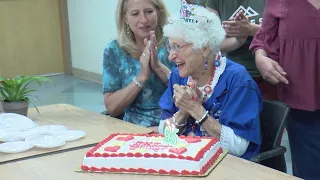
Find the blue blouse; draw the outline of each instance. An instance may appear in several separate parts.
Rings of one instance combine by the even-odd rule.
[[[203,105],[205,109],[209,111],[209,115],[215,118],[221,124],[232,128],[235,134],[248,140],[250,143],[245,153],[242,158],[248,159],[259,152],[261,143],[260,124],[259,115],[262,108],[262,96],[255,82],[244,67],[232,61],[227,59],[227,62],[225,70],[222,75],[221,75],[212,95]],[[164,120],[172,117],[174,113],[179,110],[172,101],[173,91],[173,84],[187,85],[188,77],[182,78],[179,75],[177,68],[175,68],[172,73],[170,79],[169,84],[167,89],[161,98],[159,103],[162,110],[162,114],[161,119]],[[192,117],[188,119],[184,135],[188,135],[192,130],[194,120]],[[198,136],[204,136],[204,132],[199,129],[201,128],[197,125],[193,128],[193,132]]]
[[[135,59],[127,53],[123,51],[115,40],[109,43],[106,47],[104,51],[103,60],[103,92],[106,93],[114,92],[123,88],[129,85],[134,77],[139,75],[140,71],[140,63],[138,59]],[[153,71],[149,79],[146,83],[144,87],[130,106],[125,109],[125,113],[123,119],[125,121],[147,127],[154,126],[158,126],[159,124],[161,114],[161,110],[158,103],[161,96],[167,87],[156,74]],[[158,48],[158,60],[162,62],[166,66],[170,69],[172,69],[176,66],[173,62],[169,62],[168,57],[168,53],[164,45]]]

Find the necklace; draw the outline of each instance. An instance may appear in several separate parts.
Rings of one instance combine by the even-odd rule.
[[[222,59],[222,56],[220,52],[219,52],[216,57],[216,60],[214,60],[214,68],[213,68],[211,77],[209,81],[205,86],[199,87],[197,88],[198,94],[201,94],[202,102],[203,103],[208,99],[209,95],[213,93],[215,87],[221,74],[224,72],[226,64],[226,59],[224,56]],[[191,118],[189,118],[188,121],[191,128],[191,132],[188,133],[189,136],[195,136],[195,130],[198,125],[196,124],[195,119]],[[188,86],[192,81],[194,85],[195,83],[195,81],[191,78],[193,77],[189,76],[188,82]]]
[[[212,83],[213,80],[215,76],[216,68],[217,67],[219,67],[221,63],[220,61],[221,57],[221,53],[219,52],[218,56],[217,54],[217,58],[214,62],[214,66],[212,72],[212,74],[209,81],[206,85],[202,87],[198,87],[197,90],[198,91],[197,93],[202,95],[202,103],[204,103],[207,99],[209,95],[213,92]],[[194,85],[195,83],[195,82],[191,76],[189,78],[189,82],[193,82]]]

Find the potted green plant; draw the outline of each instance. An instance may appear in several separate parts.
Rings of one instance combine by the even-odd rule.
[[[18,76],[14,78],[4,78],[0,77],[0,98],[2,105],[2,107],[5,113],[13,113],[20,114],[26,116],[27,116],[29,103],[32,103],[29,98],[32,96],[31,93],[37,91],[37,90],[29,88],[29,85],[34,82],[39,84],[40,85],[44,82],[50,82],[52,81],[48,78],[43,76]],[[36,106],[35,106],[38,112],[39,114],[39,112]]]

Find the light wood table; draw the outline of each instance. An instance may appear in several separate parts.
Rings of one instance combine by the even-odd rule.
[[[0,166],[0,179],[9,180],[41,179],[52,180],[104,180],[108,179],[117,180],[150,180],[151,178],[154,180],[167,180],[171,179],[184,180],[197,180],[200,178],[182,177],[159,176],[139,175],[117,174],[80,173],[74,171],[81,165],[85,153],[91,148],[87,148],[85,149],[77,150],[43,157],[5,164]],[[227,180],[288,180],[299,179],[292,176],[245,160],[229,155],[227,155],[213,171],[204,179]]]
[[[57,124],[66,126],[70,129],[76,129],[83,130],[87,135],[83,138],[73,142],[66,142],[66,144],[60,147],[51,149],[35,148],[35,147],[25,152],[14,154],[8,154],[0,153],[0,164],[7,163],[7,162],[21,160],[27,158],[31,158],[44,155],[71,150],[93,146],[104,139],[110,134],[119,132],[138,133],[151,133],[152,130],[129,123],[97,113],[84,110],[71,105],[63,104],[59,104],[55,105],[51,105],[38,107],[40,114],[33,108],[29,109],[29,117],[37,123],[41,125],[57,125]]]

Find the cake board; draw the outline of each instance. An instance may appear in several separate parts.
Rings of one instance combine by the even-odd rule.
[[[89,171],[85,171],[80,168],[79,168],[74,172],[83,173],[93,173],[110,174],[126,174],[139,175],[143,175],[166,176],[171,176],[188,177],[207,177],[211,172],[223,159],[227,154],[227,150],[223,150],[223,151],[219,156],[212,166],[206,171],[206,173],[199,175],[186,175],[176,174],[178,175],[170,174],[162,174],[154,173],[150,174],[148,173],[130,172],[99,172]]]

